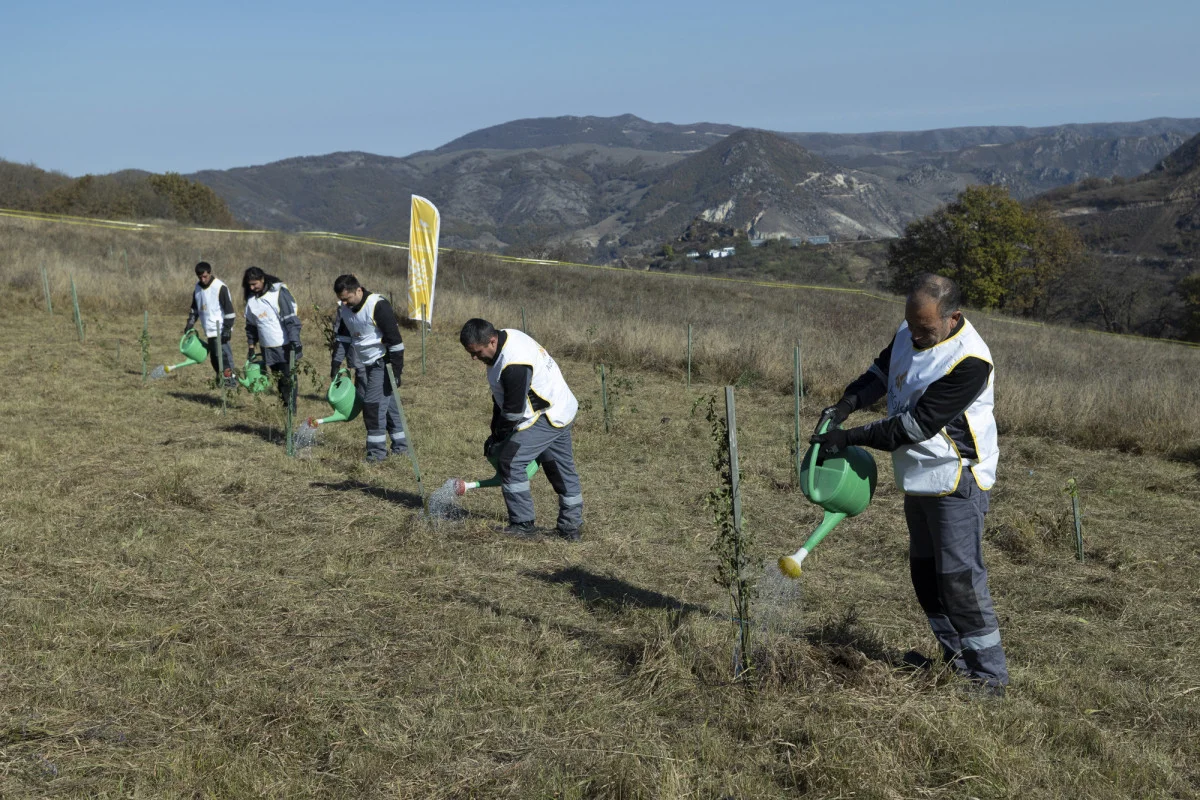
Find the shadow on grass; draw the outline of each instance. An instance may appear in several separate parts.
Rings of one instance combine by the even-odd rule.
[[[706,607],[681,601],[671,596],[637,586],[618,578],[596,574],[577,566],[572,566],[552,572],[526,572],[521,574],[552,584],[569,584],[573,594],[591,608],[619,613],[631,608],[657,609],[678,611],[682,617],[693,612],[708,614],[713,613]]]
[[[422,510],[424,506],[419,495],[411,492],[391,490],[352,480],[347,480],[340,483],[327,483],[315,482],[310,484],[310,488],[328,489],[336,491],[357,492],[411,509]]]
[[[1176,462],[1186,464],[1198,468],[1195,477],[1200,481],[1200,447],[1191,447],[1175,451],[1168,456],[1169,459]]]
[[[822,621],[818,626],[807,631],[803,636],[812,647],[828,652],[836,663],[845,660],[837,657],[847,651],[855,652],[869,660],[881,662],[893,667],[905,666],[903,653],[886,646],[878,634],[859,625],[856,608],[850,607],[841,617]]]
[[[238,433],[256,436],[269,444],[278,444],[282,443],[284,437],[282,428],[262,425],[254,425],[246,423],[238,423],[224,428],[228,432]]]
[[[221,407],[221,398],[219,394],[211,394],[191,392],[172,391],[167,393],[172,397],[212,407]]]

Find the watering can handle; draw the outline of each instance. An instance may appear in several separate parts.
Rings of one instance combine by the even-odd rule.
[[[813,479],[816,472],[817,461],[820,450],[820,445],[811,445],[811,454],[807,466],[807,474],[808,486],[804,487],[807,496],[812,497],[815,490],[812,484]],[[816,433],[819,435],[825,433],[830,427],[832,420],[828,418],[823,418],[819,424]]]

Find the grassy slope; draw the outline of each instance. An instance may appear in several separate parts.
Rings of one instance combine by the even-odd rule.
[[[1195,528],[1200,492],[1196,465],[1007,434],[985,547],[1015,683],[1002,706],[964,701],[953,679],[894,670],[900,653],[933,645],[908,584],[901,502],[884,457],[876,502],[821,545],[798,585],[766,578],[755,690],[729,685],[733,632],[707,549],[714,533],[702,500],[714,483],[706,424],[690,407],[718,385],[695,386],[691,396],[647,343],[646,371],[633,368],[638,350],[612,330],[594,334],[621,351],[615,430],[604,435],[596,379],[568,299],[550,307],[525,289],[533,335],[561,342],[564,370],[582,402],[576,447],[588,506],[586,540],[580,545],[514,543],[489,532],[504,514],[496,492],[468,495],[466,522],[432,528],[413,511],[415,485],[406,463],[364,468],[361,425],[330,426],[311,458],[288,460],[279,443],[280,414],[272,402],[239,398],[223,418],[200,366],[143,388],[135,344],[141,317],[99,308],[87,312],[89,344],[78,345],[68,316],[45,317],[8,274],[0,462],[6,481],[0,513],[0,796],[685,797],[796,795],[881,797],[1139,797],[1200,795],[1192,732],[1200,727]],[[489,406],[482,376],[447,332],[474,310],[513,326],[515,303],[485,296],[484,275],[465,266],[473,295],[446,279],[438,294],[446,325],[432,338],[429,374],[421,376],[412,333],[404,397],[429,489],[449,476],[486,474],[479,450]],[[1147,342],[1089,351],[1078,343],[1044,364],[1042,335],[1007,340],[999,322],[986,324],[1005,368],[1030,380],[1029,394],[1009,387],[1008,429],[1028,429],[1028,414],[1062,415],[1048,400],[1086,377],[1069,412],[1094,427],[1094,444],[1127,439],[1098,408],[1117,369],[1125,393],[1138,390],[1129,365],[1192,352]],[[793,550],[820,517],[790,485],[791,402],[770,374],[737,395],[746,512],[764,558]],[[838,354],[862,361],[870,346],[857,342],[811,360],[813,386],[839,385],[858,365],[832,368]],[[1065,479],[1080,480],[1089,561],[1075,565]],[[155,363],[167,360],[183,314],[152,315]],[[730,296],[738,312],[785,326],[774,307],[748,289]],[[647,337],[683,298],[677,294],[627,323]],[[553,493],[537,478],[534,493],[543,522],[554,513]],[[307,383],[301,414],[323,410]],[[612,276],[620,293],[650,276]],[[591,283],[590,306],[600,305],[607,283]],[[310,318],[304,334],[314,357],[318,329]],[[557,296],[579,297],[567,276]]]

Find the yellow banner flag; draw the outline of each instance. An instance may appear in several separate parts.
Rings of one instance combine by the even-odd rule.
[[[411,207],[409,247],[408,288],[408,318],[431,324],[434,300],[440,221],[440,215],[436,207],[425,198],[413,194]]]

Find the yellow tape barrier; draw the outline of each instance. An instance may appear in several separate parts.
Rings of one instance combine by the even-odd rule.
[[[541,259],[524,258],[499,254],[439,247],[439,253],[460,253],[482,256],[509,263],[556,267],[571,267],[682,279],[710,281],[770,288],[817,291],[856,295],[895,304],[902,304],[903,300],[894,296],[883,295],[860,289],[845,288],[683,273],[638,271],[621,267]],[[98,219],[11,209],[0,209],[0,216],[135,231],[169,228],[213,233],[295,235],[320,239],[331,239],[394,249],[409,250],[408,244],[333,232],[303,231],[291,234],[281,231],[258,229],[225,229]],[[1075,332],[1171,344],[1197,349],[1200,344],[1171,339],[1146,337],[1075,327]],[[1023,320],[977,312],[971,312],[992,321],[1037,328],[1051,327],[1045,323]]]

